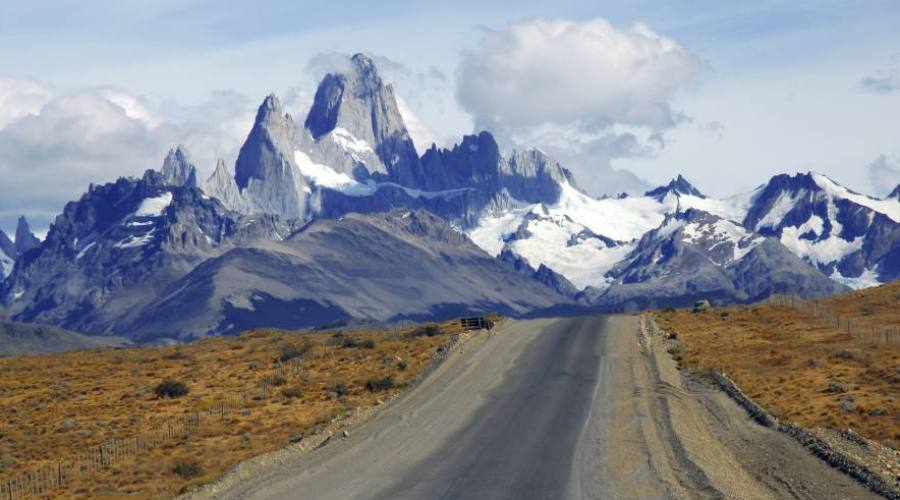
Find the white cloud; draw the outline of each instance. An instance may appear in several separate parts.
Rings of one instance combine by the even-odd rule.
[[[868,165],[867,169],[870,181],[874,190],[873,192],[878,196],[883,196],[888,194],[900,184],[900,157],[894,161],[889,160],[885,155],[881,155],[873,162]]]
[[[601,18],[582,21],[556,20],[535,20],[511,25],[501,31],[485,31],[477,49],[465,52],[458,73],[458,100],[473,116],[477,127],[493,131],[501,144],[538,147],[564,152],[570,166],[579,178],[596,177],[598,169],[611,174],[610,161],[623,155],[651,155],[664,146],[662,133],[685,120],[684,115],[674,110],[670,104],[671,97],[703,68],[704,64],[675,41],[657,33],[642,23],[627,29],[616,28]],[[606,182],[602,192],[634,189],[641,184],[636,177],[625,174],[628,182]],[[623,138],[642,141],[622,149]],[[621,128],[639,129],[640,133],[621,134]],[[555,128],[559,133],[546,133]]]
[[[243,96],[226,92],[213,93],[206,102],[192,105],[138,96],[119,89],[98,89],[62,91],[34,81],[4,78],[0,82],[0,182],[0,226],[11,227],[19,214],[26,214],[36,229],[45,228],[55,214],[59,213],[67,201],[78,199],[91,183],[109,182],[121,176],[137,176],[148,168],[158,168],[169,148],[183,142],[194,155],[192,160],[203,170],[210,173],[220,155],[232,162],[252,123],[253,105]]]
[[[53,97],[53,90],[49,87],[33,80],[0,77],[0,130],[12,122],[25,116],[35,114]]]
[[[538,20],[512,25],[501,31],[486,31],[477,50],[466,51],[459,73],[459,98],[462,105],[476,116],[477,124],[491,128],[511,128],[518,129],[550,123],[563,124],[576,123],[585,128],[596,129],[615,124],[643,126],[658,129],[672,127],[680,118],[670,107],[669,100],[674,91],[687,82],[703,67],[702,63],[673,40],[658,34],[641,23],[625,30],[617,29],[601,18],[579,22],[564,20]]]

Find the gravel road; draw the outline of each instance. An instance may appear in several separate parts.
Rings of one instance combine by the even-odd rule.
[[[277,461],[240,468],[224,480],[192,496],[196,498],[397,499],[449,499],[786,498],[875,498],[868,491],[807,453],[790,438],[756,424],[721,392],[703,384],[685,382],[657,340],[641,335],[636,316],[612,316],[504,322],[495,335],[470,342],[413,391],[347,436],[312,452],[279,457]]]

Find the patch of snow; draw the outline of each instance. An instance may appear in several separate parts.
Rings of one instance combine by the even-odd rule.
[[[7,255],[4,252],[0,251],[0,274],[2,277],[4,279],[10,275],[14,266],[15,261]]]
[[[426,191],[410,188],[391,182],[377,183],[371,180],[364,182],[357,181],[346,174],[339,172],[328,166],[316,163],[304,152],[295,149],[295,162],[306,179],[311,183],[317,186],[339,191],[349,196],[359,197],[372,195],[380,189],[386,187],[400,188],[412,197],[425,198],[429,199],[454,196],[474,189],[468,187],[437,191]]]
[[[91,248],[95,246],[96,242],[92,241],[79,251],[75,258],[76,260],[80,260]]]
[[[318,186],[336,190],[352,196],[367,196],[373,194],[376,190],[372,184],[365,184],[357,181],[346,174],[338,172],[329,166],[316,163],[305,153],[299,150],[295,150],[294,155],[294,159],[301,172],[308,181]]]
[[[866,268],[859,277],[843,277],[836,268],[830,278],[833,280],[848,286],[853,289],[860,289],[878,286],[884,283],[877,280],[877,274],[873,271]]]
[[[374,153],[374,151],[370,145],[363,140],[357,138],[349,131],[341,127],[337,127],[331,131],[332,138],[340,147],[346,151],[359,154]]]
[[[127,222],[126,226],[131,227],[136,227],[149,226],[154,225],[154,221],[132,221],[134,220]]]
[[[795,196],[791,196],[787,193],[781,193],[767,213],[756,225],[755,230],[767,227],[777,227],[783,220],[786,215],[795,205],[797,201],[806,191],[802,191]]]
[[[852,202],[870,209],[876,212],[884,214],[896,222],[900,222],[900,204],[895,200],[883,200],[874,198],[853,192],[833,181],[825,175],[813,173],[812,176],[817,185],[825,191],[830,197],[846,199]]]
[[[114,248],[123,249],[134,248],[144,246],[151,242],[156,229],[154,229],[142,236],[130,236],[114,244]]]
[[[171,203],[173,199],[173,196],[171,192],[165,192],[156,197],[148,198],[143,200],[134,214],[134,216],[141,217],[158,217],[162,215],[164,211]]]
[[[766,239],[761,236],[755,236],[734,222],[726,220],[718,220],[711,224],[689,224],[685,226],[684,235],[684,241],[695,244],[705,241],[711,243],[708,247],[711,251],[722,244],[730,244],[732,248],[732,262],[740,260]]]
[[[24,291],[20,289],[16,289],[13,294],[13,301],[17,301],[24,295]]]
[[[833,229],[829,237],[815,241],[801,239],[800,235],[804,232],[795,227],[785,227],[780,238],[781,243],[787,247],[794,254],[818,264],[825,264],[837,261],[862,248],[863,242],[863,237],[858,237],[852,241],[845,240],[836,235],[838,231]]]

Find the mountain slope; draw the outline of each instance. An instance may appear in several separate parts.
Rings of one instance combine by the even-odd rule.
[[[630,254],[608,272],[607,277],[614,281],[606,290],[588,289],[583,297],[591,303],[609,308],[630,310],[671,305],[686,305],[699,297],[729,303],[759,300],[773,293],[788,293],[810,298],[845,291],[845,287],[829,279],[794,255],[776,240],[748,231],[736,223],[696,209],[690,209],[667,217],[662,224],[642,237]]]
[[[70,202],[51,228],[43,244],[20,258],[20,264],[4,283],[0,297],[13,318],[19,321],[46,323],[76,330],[102,334],[119,333],[124,322],[139,312],[142,305],[152,300],[161,288],[182,276],[202,261],[220,254],[239,242],[288,234],[291,229],[271,216],[244,219],[228,211],[216,200],[189,186],[171,186],[159,172],[150,170],[140,179],[122,179],[105,185],[95,186],[77,202]]]
[[[535,280],[488,256],[441,219],[426,211],[396,211],[380,214],[352,214],[340,219],[316,220],[285,240],[258,243],[251,248],[235,249],[204,263],[166,289],[159,299],[128,327],[135,338],[146,339],[155,336],[189,337],[231,332],[264,324],[286,328],[310,327],[350,319],[385,321],[401,319],[439,319],[491,311],[517,315],[567,302],[569,300]]]
[[[755,194],[743,222],[744,226],[765,235],[776,237],[793,252],[835,279],[856,286],[865,286],[900,278],[900,200],[887,199],[880,200],[850,191],[823,175],[810,172],[803,174],[775,176]]]
[[[127,340],[115,337],[93,337],[47,325],[31,324],[0,320],[0,357],[58,353],[71,350],[123,346],[131,344]]]

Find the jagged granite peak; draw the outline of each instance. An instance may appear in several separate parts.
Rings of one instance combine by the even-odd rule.
[[[680,173],[676,178],[670,181],[667,185],[658,187],[645,193],[645,195],[659,199],[663,198],[669,194],[695,196],[699,198],[705,198],[707,197],[685,178]]]
[[[421,163],[421,172],[415,182],[425,189],[434,191],[472,187],[491,191],[500,189],[500,171],[504,161],[497,142],[489,132],[483,131],[476,135],[467,135],[451,149],[438,148],[434,145],[424,153]]]
[[[563,184],[567,184],[577,189],[573,174],[541,150],[535,149],[521,151],[514,151],[509,158],[501,167],[501,183],[515,199],[533,203],[545,203],[557,201]]]
[[[40,246],[41,242],[32,232],[25,216],[24,215],[19,217],[15,236],[15,247],[18,255],[22,255],[32,249]]]
[[[233,171],[229,169],[224,159],[219,158],[213,172],[206,180],[203,187],[204,192],[220,200],[228,209],[237,211],[243,213],[250,211],[249,205],[246,200],[242,195],[237,185]]]
[[[339,132],[340,139],[349,143],[361,141],[369,146],[377,156],[378,162],[367,161],[364,166],[370,174],[381,174],[400,184],[415,187],[416,173],[418,169],[419,156],[403,121],[392,86],[383,82],[372,60],[363,54],[357,54],[351,57],[346,70],[327,74],[318,86],[313,103],[305,121],[305,127],[316,142],[331,133]]]
[[[178,145],[176,148],[170,149],[163,163],[161,170],[163,177],[167,183],[176,186],[198,186],[197,177],[197,168],[189,159],[189,153],[184,145]]]
[[[249,205],[248,210],[263,213],[278,214],[288,218],[305,218],[307,214],[307,198],[309,190],[305,179],[295,160],[295,152],[301,141],[300,136],[301,132],[289,114],[284,113],[281,103],[274,94],[269,94],[259,107],[253,127],[241,148],[235,166],[235,181],[239,190]]]

